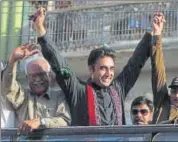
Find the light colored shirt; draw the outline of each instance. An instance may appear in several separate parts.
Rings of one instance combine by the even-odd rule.
[[[6,67],[7,63],[2,61],[0,61],[0,99],[1,115],[1,128],[11,128],[15,127],[15,113],[10,103],[8,102],[6,98],[2,96],[1,91],[2,93],[1,86],[2,77],[1,75],[3,71]]]
[[[62,126],[67,126],[71,124],[71,117],[68,104],[67,103],[65,99],[65,97],[61,90],[50,90],[43,95],[38,97],[38,96],[33,93],[28,89],[26,89],[22,88],[20,84],[17,82],[16,77],[16,64],[13,68],[9,65],[8,65],[3,74],[3,96],[7,95],[6,96],[8,100],[12,105],[15,110],[16,116],[16,126],[18,126],[25,120],[29,120],[34,119],[38,117],[42,118],[45,122],[45,127],[50,128],[54,128]]]
[[[15,125],[15,113],[12,111],[5,108],[2,108],[1,113],[1,128],[13,128]]]
[[[2,97],[2,95],[0,96],[1,100],[0,99],[1,103],[0,102],[1,106],[1,128],[14,128],[15,126],[15,114],[14,110],[12,106],[6,98]]]

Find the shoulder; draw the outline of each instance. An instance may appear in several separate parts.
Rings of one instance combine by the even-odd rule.
[[[64,98],[65,96],[64,92],[60,89],[58,88],[54,88],[49,91],[49,92],[51,96],[54,96],[60,98]]]
[[[123,86],[120,81],[116,81],[116,80],[115,78],[111,84],[111,87],[115,88],[117,91],[121,92],[122,90],[122,86]]]
[[[49,90],[50,94],[58,95],[62,95],[63,93],[63,91],[59,88],[52,88],[51,90],[50,88],[50,92]]]

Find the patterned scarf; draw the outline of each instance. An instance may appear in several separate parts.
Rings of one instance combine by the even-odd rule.
[[[97,98],[96,94],[91,85],[87,84],[87,88],[88,102],[88,106],[89,122],[89,126],[97,126],[101,125],[100,111],[99,110],[98,105]],[[111,87],[110,88],[111,100],[112,100],[114,107],[114,112],[116,116],[116,124],[118,125],[122,125],[122,111],[121,98],[118,93],[118,92],[115,88]]]

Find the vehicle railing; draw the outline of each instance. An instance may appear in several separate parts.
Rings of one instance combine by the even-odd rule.
[[[125,125],[121,126],[83,126],[67,127],[53,128],[37,129],[31,134],[34,135],[34,136],[39,134],[55,136],[55,135],[59,136],[76,135],[93,135],[106,134],[110,135],[111,134],[136,134],[155,133],[161,133],[168,132],[172,133],[173,132],[178,132],[178,125],[176,124],[160,124],[156,125],[150,125],[140,126],[132,125],[134,126],[128,125],[130,126]],[[1,135],[4,136],[14,136],[19,134],[18,128],[2,128],[1,131]]]

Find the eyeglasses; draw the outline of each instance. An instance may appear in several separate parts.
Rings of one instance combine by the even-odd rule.
[[[137,110],[139,109],[132,109],[132,114],[135,115],[139,113],[139,111],[142,115],[146,116],[148,114],[149,110],[145,109]]]

